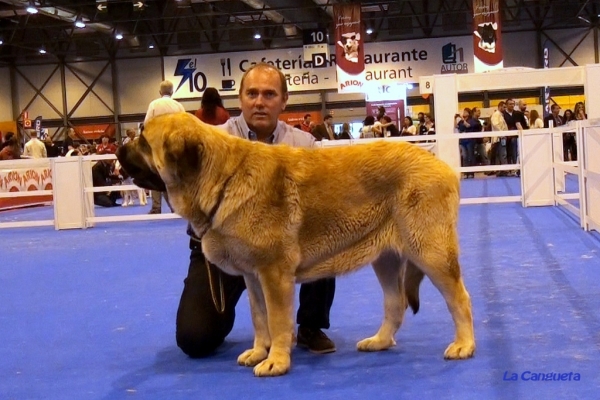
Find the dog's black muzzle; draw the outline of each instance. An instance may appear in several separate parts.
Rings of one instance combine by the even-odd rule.
[[[139,144],[134,142],[130,142],[125,145],[120,147],[116,152],[116,156],[122,166],[129,176],[133,178],[134,184],[142,188],[162,192],[166,192],[166,187],[161,177],[148,166],[141,154],[138,148]]]

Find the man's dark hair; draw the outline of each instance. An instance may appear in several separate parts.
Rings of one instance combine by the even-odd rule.
[[[327,116],[326,114],[323,118],[324,121],[327,120],[334,118],[332,116],[328,114]]]

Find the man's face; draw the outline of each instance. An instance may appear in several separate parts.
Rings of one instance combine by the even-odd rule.
[[[513,112],[515,106],[515,102],[513,100],[506,102],[507,111],[509,112]]]
[[[324,121],[326,125],[331,126],[332,124],[333,119],[331,118],[327,118],[329,119],[325,119],[325,121]]]
[[[259,134],[271,134],[276,127],[280,113],[285,109],[288,98],[288,95],[282,93],[282,85],[279,74],[275,70],[259,68],[251,70],[246,76],[240,96],[240,104],[243,116],[250,129]]]
[[[420,122],[424,122],[425,121],[425,117],[423,113],[419,113],[418,116],[418,118]]]
[[[475,119],[479,119],[481,114],[481,110],[480,109],[476,109],[473,111],[473,115]]]
[[[304,119],[304,123],[307,125],[310,125],[311,120],[311,116],[309,116]]]
[[[526,102],[522,101],[520,101],[519,104],[519,108],[521,112],[525,112],[527,108],[527,106]]]
[[[110,140],[106,137],[102,137],[102,144],[107,145],[109,141]]]
[[[560,107],[556,106],[553,106],[551,109],[552,114],[555,116],[557,116],[559,113]]]

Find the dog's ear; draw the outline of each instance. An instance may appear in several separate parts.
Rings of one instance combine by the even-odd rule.
[[[199,141],[189,138],[179,136],[179,137],[172,136],[163,142],[163,149],[164,159],[166,170],[176,179],[180,182],[192,177],[198,176],[203,148]]]

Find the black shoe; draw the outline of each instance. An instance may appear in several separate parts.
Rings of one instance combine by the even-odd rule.
[[[311,352],[317,354],[324,354],[337,351],[335,345],[320,329],[314,329],[300,326],[298,329],[297,342],[297,347],[306,348]]]
[[[161,214],[161,210],[152,209],[147,213],[150,214]]]

